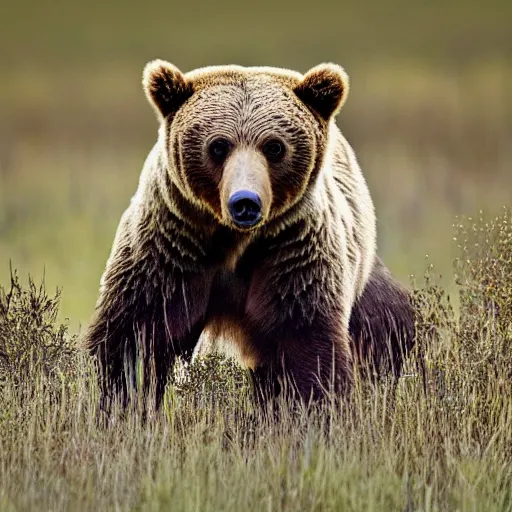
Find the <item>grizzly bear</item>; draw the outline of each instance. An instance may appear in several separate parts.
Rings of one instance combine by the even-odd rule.
[[[137,192],[122,217],[102,280],[94,318],[86,333],[86,345],[99,362],[103,397],[108,403],[117,395],[125,406],[136,387],[136,367],[142,368],[142,390],[157,408],[160,404],[171,368],[177,356],[189,359],[203,331],[230,340],[261,390],[266,398],[281,392],[284,384],[300,401],[318,400],[330,389],[342,394],[350,388],[355,364],[377,374],[390,369],[398,375],[404,355],[412,345],[414,324],[410,296],[393,278],[376,255],[376,216],[368,188],[353,151],[333,121],[348,95],[349,82],[343,68],[333,64],[321,64],[304,74],[278,68],[225,66],[203,68],[185,74],[168,62],[158,60],[148,63],[143,74],[143,87],[160,120],[159,138],[144,164]]]

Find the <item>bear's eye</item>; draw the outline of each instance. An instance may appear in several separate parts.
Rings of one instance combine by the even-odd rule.
[[[217,138],[212,141],[209,145],[208,150],[211,157],[216,163],[222,163],[226,158],[231,148],[231,144],[227,139],[223,138]]]
[[[272,139],[264,144],[263,148],[263,152],[268,159],[275,162],[280,160],[284,157],[285,153],[285,148],[284,144],[280,141],[275,139]]]

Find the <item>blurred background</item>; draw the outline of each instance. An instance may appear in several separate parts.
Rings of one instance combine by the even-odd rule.
[[[343,64],[351,78],[351,94],[339,117],[339,126],[354,148],[367,177],[377,207],[380,252],[392,270],[407,284],[412,274],[422,277],[426,255],[450,286],[455,215],[478,215],[480,209],[494,214],[512,203],[512,3],[508,0],[392,0],[287,2],[265,0],[252,3],[221,0],[206,3],[100,0],[58,2],[1,0],[0,36],[0,284],[8,285],[10,260],[23,279],[30,273],[38,282],[44,274],[48,288],[62,287],[62,318],[69,317],[73,330],[89,320],[97,295],[99,281],[120,216],[135,191],[142,164],[157,135],[157,121],[141,90],[141,70],[148,59],[166,58],[185,71],[209,64],[273,65],[304,71],[325,60]]]

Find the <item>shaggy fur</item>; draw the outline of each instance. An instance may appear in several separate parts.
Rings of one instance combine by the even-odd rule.
[[[95,316],[86,335],[87,346],[100,363],[104,399],[119,393],[125,404],[135,381],[136,359],[141,357],[145,391],[153,389],[157,407],[161,401],[168,374],[176,356],[190,357],[202,332],[230,339],[258,382],[275,394],[285,380],[302,400],[319,399],[326,388],[347,389],[352,381],[353,361],[369,361],[379,369],[387,360],[398,372],[405,345],[400,341],[404,332],[412,340],[412,315],[408,295],[395,283],[375,255],[375,215],[369,191],[352,150],[333,122],[346,97],[349,79],[341,68],[330,63],[315,67],[305,75],[275,68],[210,67],[183,74],[169,62],[153,61],[144,69],[143,86],[161,121],[159,137],[143,168],[138,190],[122,218],[102,280]],[[263,221],[252,229],[238,229],[229,216],[227,200],[234,191],[250,188],[262,198]],[[276,139],[284,150],[277,158],[268,148]],[[221,140],[225,154],[211,153],[212,142]]]

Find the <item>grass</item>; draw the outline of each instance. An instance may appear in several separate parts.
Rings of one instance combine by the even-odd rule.
[[[359,381],[351,397],[323,411],[294,411],[284,408],[279,423],[270,422],[253,410],[245,376],[234,363],[214,357],[195,362],[170,384],[164,409],[150,421],[143,422],[136,409],[123,416],[115,411],[109,425],[97,421],[96,410],[98,391],[90,359],[74,348],[75,339],[55,320],[59,297],[49,297],[40,286],[22,287],[16,278],[0,296],[0,510],[14,510],[287,510],[512,511],[512,236],[512,211],[505,208],[498,217],[457,220],[454,236],[458,254],[453,268],[461,303],[456,313],[445,290],[438,285],[427,267],[425,285],[416,287],[414,294],[417,313],[418,345],[395,389],[386,379],[374,385]]]

